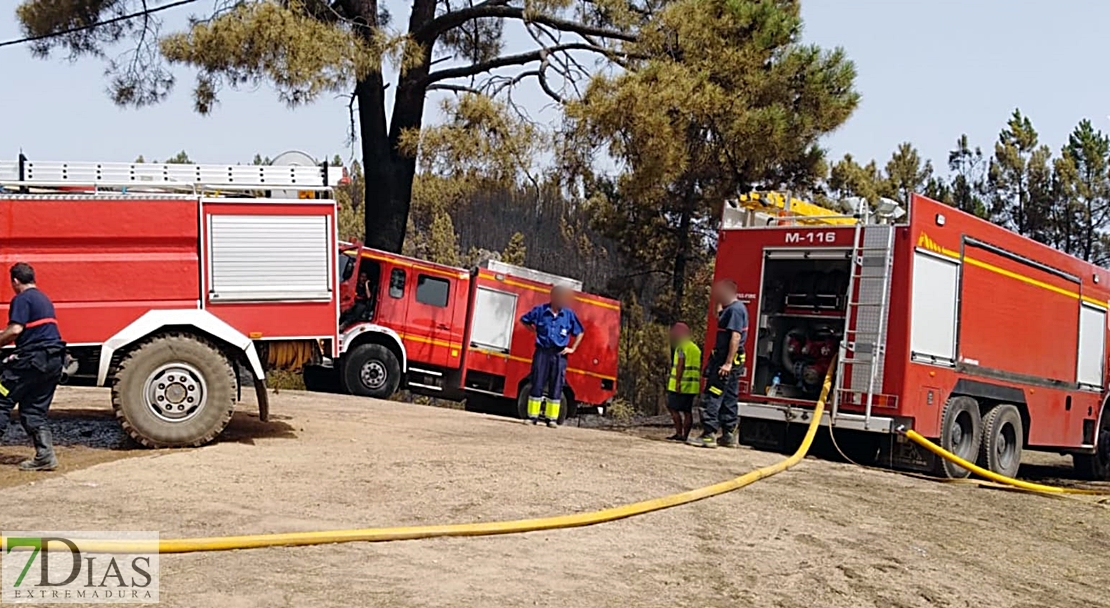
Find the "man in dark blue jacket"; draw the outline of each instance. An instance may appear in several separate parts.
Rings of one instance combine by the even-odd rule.
[[[36,450],[34,458],[20,463],[19,468],[26,471],[45,471],[57,468],[58,463],[53,450],[51,433],[47,425],[47,414],[64,366],[65,346],[59,333],[53,304],[47,296],[36,288],[34,268],[25,263],[17,263],[10,268],[11,287],[16,294],[10,304],[8,325],[0,334],[0,347],[15,343],[15,350],[4,358],[0,372],[0,438],[9,424],[11,411],[18,404],[22,426],[32,441]]]
[[[730,279],[721,279],[713,285],[712,296],[718,307],[717,329],[713,347],[704,374],[706,381],[703,396],[702,432],[700,436],[688,438],[687,443],[695,446],[709,448],[722,447],[738,447],[737,425],[738,421],[738,395],[739,383],[746,361],[744,346],[747,339],[749,319],[746,305],[737,298],[737,284]],[[720,439],[716,438],[717,431],[721,431]]]
[[[532,383],[527,405],[527,417],[525,421],[535,424],[545,420],[549,427],[557,427],[560,410],[567,356],[575,351],[584,336],[584,330],[576,315],[569,307],[574,292],[564,286],[557,286],[551,290],[550,303],[536,306],[521,318],[521,322],[537,334],[531,374]],[[569,343],[573,336],[574,344]]]

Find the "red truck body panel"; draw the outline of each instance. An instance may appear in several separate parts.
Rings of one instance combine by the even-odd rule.
[[[907,224],[895,227],[887,335],[881,387],[877,387],[872,413],[906,423],[926,437],[939,436],[941,408],[950,395],[990,393],[992,399],[1012,402],[1025,408],[1027,447],[1045,449],[1090,448],[1105,396],[1107,323],[1106,311],[1110,297],[1110,272],[935,201],[913,195]],[[748,304],[751,323],[745,348],[749,355],[740,387],[741,402],[803,405],[813,400],[768,397],[755,368],[766,352],[760,350],[761,327],[767,325],[767,302],[776,297],[764,288],[771,252],[853,252],[854,226],[777,226],[728,229],[721,231],[715,277],[736,280],[741,298]],[[951,358],[924,352],[926,342],[952,347]],[[846,412],[863,412],[862,404],[849,402],[840,406]],[[716,317],[710,312],[709,349],[716,327]],[[927,274],[946,267],[951,274]],[[945,320],[929,326],[933,318]]]
[[[336,325],[338,298],[334,288],[331,295],[307,301],[238,298],[233,302],[212,301],[210,240],[207,228],[210,218],[220,216],[255,218],[296,216],[326,218],[334,233],[334,200],[283,202],[275,199],[203,199],[193,196],[93,195],[36,196],[0,195],[0,262],[5,268],[16,261],[28,262],[35,268],[39,286],[55,301],[60,329],[69,346],[101,345],[150,310],[204,309],[252,340],[307,338],[338,341]],[[330,277],[335,277],[334,257],[329,257]],[[335,235],[331,235],[329,251],[335,252]],[[7,309],[7,297],[0,310]]]
[[[566,383],[572,391],[576,402],[593,405],[603,404],[615,395],[618,354],[620,311],[619,302],[591,294],[577,292],[573,309],[584,327],[584,337],[579,349],[568,357]],[[504,377],[504,397],[516,399],[525,378],[529,375],[536,336],[519,322],[519,318],[533,307],[548,302],[551,286],[521,277],[502,276],[481,268],[476,275],[475,286],[514,293],[517,297],[509,352],[499,352],[471,343],[467,354],[466,367],[468,372],[478,372]]]
[[[0,197],[0,264],[5,270],[16,261],[29,262],[36,270],[39,286],[53,298],[61,331],[69,344],[99,344],[151,309],[197,308],[200,294],[198,199],[131,200],[51,199],[33,197],[7,198]],[[0,306],[6,311],[10,294]]]
[[[342,249],[352,255],[357,251],[360,264],[341,285],[341,301],[344,309],[354,302],[359,273],[365,273],[374,283],[374,310],[371,322],[394,331],[402,341],[410,371],[442,373],[447,380],[441,388],[444,396],[457,397],[468,391],[515,399],[530,372],[535,337],[518,320],[529,308],[548,301],[551,284],[485,269],[471,271],[347,244]],[[577,404],[602,405],[615,396],[620,317],[619,302],[578,291],[574,310],[585,328],[585,337],[578,351],[568,358],[567,384]]]

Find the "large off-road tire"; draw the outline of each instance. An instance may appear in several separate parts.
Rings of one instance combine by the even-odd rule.
[[[974,399],[964,396],[956,396],[948,399],[942,411],[939,443],[942,448],[970,462],[974,462],[979,456],[982,422],[978,403]],[[950,478],[965,478],[971,475],[969,471],[938,456],[933,471],[940,476]]]
[[[527,418],[527,403],[531,389],[531,382],[522,385],[517,401],[517,417],[522,420]],[[572,404],[565,391],[561,397],[560,407],[560,411],[557,421],[559,425],[563,425],[571,410]]]
[[[1110,415],[1104,407],[1101,417],[1096,449],[1095,454],[1073,454],[1073,462],[1077,474],[1087,480],[1100,481],[1110,481]]]
[[[112,402],[114,411],[124,430],[137,442],[146,447],[197,447],[213,441],[224,429],[231,419],[236,400],[236,380],[233,368],[225,355],[212,342],[185,333],[159,336],[142,343],[125,354],[114,375],[112,385]]]
[[[1016,477],[1020,467],[1024,439],[1023,420],[1017,407],[1009,404],[1001,404],[992,408],[983,419],[980,452],[977,464],[991,471],[1007,477]]]
[[[392,351],[380,344],[364,344],[354,348],[344,356],[342,364],[342,379],[344,387],[349,394],[384,399],[391,397],[397,391],[401,381],[401,368],[400,363]]]

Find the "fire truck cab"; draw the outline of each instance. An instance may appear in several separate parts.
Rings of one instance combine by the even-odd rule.
[[[852,460],[927,471],[949,477],[964,477],[968,472],[921,449],[896,431],[912,428],[955,454],[1005,476],[1017,475],[1023,449],[1073,454],[1077,470],[1089,477],[1110,480],[1110,415],[1106,406],[1107,343],[1110,272],[925,197],[913,195],[908,210],[884,199],[874,212],[864,200],[845,201],[848,215],[756,197],[724,206],[715,277],[734,279],[753,319],[745,349],[749,355],[740,386],[741,441],[753,445],[783,449],[800,423],[807,425],[827,371],[835,365],[834,385],[822,423],[833,428],[837,443]]]
[[[305,368],[305,385],[312,390],[333,390],[386,399],[400,388],[435,397],[465,401],[484,410],[506,404],[514,414],[522,415],[529,387],[534,337],[518,320],[531,307],[546,302],[552,285],[561,284],[576,290],[576,312],[585,327],[585,337],[578,351],[569,356],[561,419],[583,407],[604,407],[615,394],[620,311],[618,302],[583,292],[580,281],[491,260],[472,270],[447,266],[345,243],[340,248],[340,356],[320,366]]]

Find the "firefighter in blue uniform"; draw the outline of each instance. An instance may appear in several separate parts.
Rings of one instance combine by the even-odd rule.
[[[713,298],[718,307],[717,333],[704,375],[706,381],[703,395],[702,434],[697,437],[691,437],[686,441],[691,445],[708,448],[723,447],[738,447],[737,427],[738,421],[738,396],[739,382],[745,362],[744,344],[747,338],[748,326],[748,312],[744,303],[737,298],[737,284],[730,279],[722,279],[713,285]],[[714,437],[718,431],[722,432],[720,438]]]
[[[16,294],[10,303],[8,325],[0,334],[0,347],[15,343],[15,351],[4,358],[0,370],[0,438],[9,424],[11,412],[18,404],[21,424],[35,446],[35,458],[19,463],[19,469],[26,471],[52,471],[59,465],[53,450],[51,433],[47,425],[47,414],[64,366],[65,346],[58,329],[53,305],[49,298],[36,288],[34,269],[26,263],[17,263],[10,268],[11,287]]]
[[[527,403],[527,415],[525,422],[537,424],[544,420],[549,427],[557,427],[568,355],[573,353],[582,341],[584,330],[576,315],[569,307],[574,292],[564,286],[557,286],[552,289],[549,303],[536,306],[521,318],[521,322],[536,334],[535,350],[532,363],[531,374],[532,384]]]

